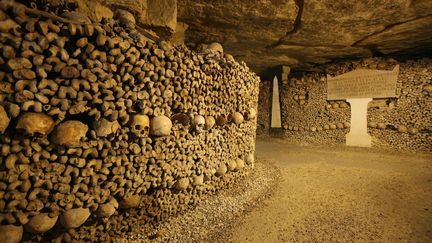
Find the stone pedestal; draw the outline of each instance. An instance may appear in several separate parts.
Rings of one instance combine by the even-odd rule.
[[[350,146],[367,147],[371,147],[371,137],[367,131],[367,112],[368,104],[373,98],[357,98],[355,99],[347,99],[351,106],[351,125],[350,132],[346,136],[346,145]]]

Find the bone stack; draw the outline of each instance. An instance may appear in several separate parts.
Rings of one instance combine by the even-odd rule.
[[[104,19],[102,23],[93,23],[79,18],[79,14],[71,12],[61,17],[10,2],[2,3],[1,8],[0,78],[0,153],[0,238],[12,235],[17,238],[37,241],[53,239],[66,241],[108,239],[109,235],[122,235],[152,219],[160,220],[200,201],[203,197],[229,185],[245,176],[254,164],[248,158],[254,153],[254,147],[259,79],[243,62],[238,62],[219,48],[211,49],[199,54],[189,50],[185,46],[174,47],[167,42],[154,42],[147,39],[136,30],[130,14],[120,10],[119,21]],[[54,231],[62,234],[40,234],[48,231]]]
[[[345,144],[345,135],[349,132],[350,122],[350,106],[345,100],[327,101],[326,80],[326,75],[335,76],[343,74],[358,68],[364,68],[383,70],[392,70],[396,65],[400,65],[400,71],[397,82],[395,98],[375,99],[369,103],[368,112],[368,131],[373,137],[373,147],[380,148],[413,151],[432,151],[431,135],[432,131],[430,120],[432,116],[431,104],[432,82],[431,59],[422,59],[413,61],[399,62],[393,59],[371,58],[360,60],[328,64],[321,67],[322,73],[292,73],[287,82],[283,82],[281,92],[281,103],[282,121],[285,132],[286,138],[295,142],[315,144]],[[265,123],[269,116],[265,109],[270,110],[270,104],[261,108],[259,124]],[[262,92],[259,99],[264,102],[260,106],[270,99],[270,93]]]

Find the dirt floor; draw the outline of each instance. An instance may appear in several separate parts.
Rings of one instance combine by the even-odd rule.
[[[281,179],[272,197],[265,201],[263,205],[252,210],[234,228],[231,236],[233,242],[391,242],[432,242],[432,154],[401,154],[393,152],[380,152],[356,148],[339,147],[327,148],[305,147],[287,144],[279,140],[257,140],[257,157],[272,161],[281,170]]]

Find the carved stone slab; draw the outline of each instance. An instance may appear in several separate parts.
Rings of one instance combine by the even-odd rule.
[[[396,85],[399,72],[399,64],[391,71],[373,70],[363,69],[359,69],[334,77],[327,76],[327,100],[340,100],[350,98],[379,98],[396,97]]]
[[[346,136],[346,145],[350,146],[367,147],[371,147],[371,137],[367,132],[367,111],[368,103],[374,98],[396,97],[396,85],[399,72],[399,64],[391,71],[371,70],[363,69],[359,69],[334,77],[327,76],[327,100],[343,100],[347,99],[351,106],[351,126],[350,131]]]

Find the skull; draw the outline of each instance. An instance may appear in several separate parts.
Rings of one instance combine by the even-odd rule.
[[[204,175],[202,174],[200,175],[194,175],[193,178],[193,185],[196,186],[202,186],[204,183]]]
[[[64,228],[69,229],[73,228],[77,228],[83,224],[90,217],[91,213],[89,209],[87,208],[71,208],[73,209],[69,209],[62,213],[62,214],[59,219],[60,223],[62,224]]]
[[[174,114],[171,118],[172,122],[175,123],[179,123],[186,127],[187,126],[189,125],[190,121],[190,120],[189,116],[183,113],[176,113],[178,114]]]
[[[57,126],[53,132],[51,137],[51,141],[55,144],[68,147],[76,147],[80,146],[81,140],[85,137],[88,130],[88,126],[85,124],[79,121],[74,120],[70,120],[62,123]]]
[[[216,170],[216,176],[220,177],[224,176],[227,172],[228,169],[225,163],[222,163]]]
[[[235,160],[231,160],[227,163],[227,167],[228,171],[235,171],[237,166],[237,162]]]
[[[247,116],[246,116],[248,120],[253,120],[256,116],[256,110],[254,108],[250,108],[248,114],[247,112]]]
[[[123,199],[121,200],[119,204],[121,208],[127,209],[128,208],[135,208],[139,206],[141,202],[141,197],[138,195],[125,195]]]
[[[136,22],[134,15],[128,11],[119,9],[116,12],[115,16],[119,21],[121,24],[127,26],[131,26],[131,27],[135,26]]]
[[[53,228],[57,221],[58,217],[59,216],[51,217],[50,217],[48,213],[42,213],[32,217],[28,223],[25,226],[26,231],[33,233],[43,233]]]
[[[150,130],[151,134],[157,136],[168,136],[171,132],[172,125],[172,121],[167,117],[163,115],[159,116],[157,116],[152,119]]]
[[[10,120],[6,112],[3,107],[4,106],[0,106],[0,133],[4,133],[9,124]]]
[[[150,124],[150,120],[148,116],[147,115],[143,115],[139,114],[141,115],[134,115],[131,122],[131,129],[132,133],[138,137],[147,137],[149,133]]]
[[[217,126],[222,126],[226,124],[227,122],[227,117],[226,119],[225,115],[221,115],[217,117],[215,121]]]
[[[31,136],[37,135],[42,136],[44,136],[51,132],[51,131],[55,124],[53,119],[49,116],[42,113],[28,112],[27,112],[19,116],[18,121],[16,127],[18,129],[22,129],[26,132],[25,133]]]
[[[225,54],[225,55],[227,62],[229,62],[234,63],[235,61],[234,57],[230,54]]]
[[[16,226],[12,224],[8,224],[10,225],[0,225],[0,241],[3,242],[21,242],[21,241],[23,234],[23,226]]]
[[[209,48],[207,49],[213,52],[218,52],[223,53],[223,48],[221,44],[216,42],[212,42],[214,43],[209,44],[207,48]]]
[[[205,119],[204,117],[200,115],[196,115],[193,119],[192,123],[193,127],[194,130],[198,133],[202,133],[204,129],[205,123]]]
[[[237,158],[236,161],[236,170],[238,170],[238,171],[243,169],[245,167],[245,163],[244,160],[240,159],[241,158]]]
[[[242,123],[243,123],[244,119],[243,115],[241,113],[237,112],[235,112],[232,116],[233,122],[238,125]]]
[[[247,163],[245,164],[251,165],[251,164],[253,165],[255,160],[254,155],[253,153],[248,153],[250,154],[246,154],[244,161]]]
[[[112,198],[111,200],[106,203],[102,204],[100,204],[96,212],[96,215],[100,217],[107,218],[108,218],[114,214],[119,206],[118,201],[117,203],[116,199]]]
[[[93,123],[93,127],[98,137],[106,137],[111,134],[115,134],[118,130],[120,128],[120,124],[116,121],[111,122],[103,118],[103,119],[96,121]]]
[[[66,12],[62,14],[62,18],[63,17],[69,20],[77,22],[87,23],[91,23],[90,19],[82,13],[73,11],[71,12]]]
[[[185,191],[188,187],[189,186],[189,182],[190,182],[188,178],[182,178],[178,180],[176,186],[177,190],[181,191]]]
[[[205,122],[205,126],[206,130],[208,130],[214,127],[214,126],[216,122],[214,118],[215,117],[209,116],[207,116]]]

